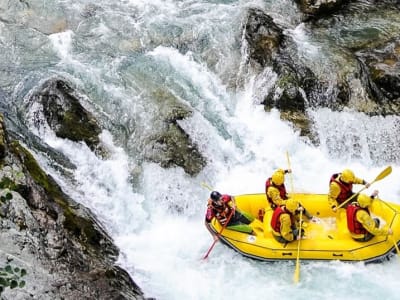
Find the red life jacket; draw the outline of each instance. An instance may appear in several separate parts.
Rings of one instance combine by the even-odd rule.
[[[354,184],[349,183],[349,184],[336,179],[339,177],[340,173],[338,174],[333,174],[330,180],[329,184],[333,183],[331,182],[335,182],[339,185],[340,189],[340,193],[337,198],[336,200],[338,203],[339,204],[343,203],[343,202],[353,195],[352,189],[353,185]]]
[[[274,212],[271,219],[271,227],[275,232],[279,232],[280,234],[281,227],[280,216],[283,214],[289,214],[291,219],[291,224],[295,223],[294,222],[294,216],[287,211],[285,210],[281,207],[277,207],[274,211]]]
[[[212,200],[210,198],[208,201],[207,219],[211,220],[214,215],[220,223],[220,224],[224,226],[227,222],[233,211],[233,208],[232,208],[227,204],[232,200],[230,195],[222,195],[221,198],[224,204],[223,206],[216,206]]]
[[[357,220],[356,215],[357,211],[362,210],[366,211],[369,215],[369,213],[368,209],[362,208],[355,204],[351,204],[347,207],[346,211],[347,219],[347,226],[349,231],[354,234],[365,234],[368,232],[367,231],[359,221]]]
[[[271,206],[271,208],[275,209],[276,205],[268,195],[268,188],[272,186],[278,189],[280,194],[280,197],[284,200],[288,199],[286,189],[284,184],[278,186],[274,184],[273,185],[272,178],[268,178],[265,184],[265,191],[267,199]]]

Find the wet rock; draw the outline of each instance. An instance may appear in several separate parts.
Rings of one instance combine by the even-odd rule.
[[[6,133],[3,123],[4,125],[3,115],[0,115],[0,159],[2,159],[5,157],[6,153]]]
[[[249,58],[257,62],[263,67],[272,61],[276,54],[278,53],[284,39],[283,31],[274,23],[272,18],[263,11],[259,9],[251,8],[248,12],[247,18],[244,25],[246,43],[248,43]]]
[[[294,0],[299,6],[302,12],[311,17],[317,19],[327,15],[329,15],[339,10],[346,4],[350,2],[349,0]]]
[[[159,129],[157,133],[152,135],[146,139],[145,154],[146,159],[160,164],[162,167],[167,168],[178,166],[184,169],[186,173],[193,176],[199,173],[206,166],[206,161],[197,148],[196,144],[191,141],[190,137],[179,124],[179,120],[189,117],[192,113],[189,107],[180,102],[169,92],[159,90],[152,94],[155,100],[159,102],[160,112],[162,116],[162,121],[158,127]]]
[[[310,130],[304,127],[309,123],[303,121],[307,119],[305,112],[306,108],[313,104],[317,101],[319,92],[322,87],[317,78],[310,69],[295,60],[289,52],[289,45],[294,46],[293,42],[283,34],[283,30],[276,25],[271,17],[264,12],[258,9],[249,9],[248,16],[245,25],[245,35],[248,46],[250,64],[254,61],[263,68],[270,67],[278,75],[274,85],[267,92],[267,94],[259,96],[263,99],[261,102],[265,107],[266,111],[276,108],[283,112],[282,118],[293,116],[288,119],[301,129],[302,134],[310,133]]]
[[[380,107],[379,111],[383,114],[398,114],[400,110],[400,38],[397,38],[377,47],[363,50],[356,53],[366,74],[366,78],[364,82],[372,98],[378,103]]]
[[[87,209],[73,201],[69,196],[65,194],[53,179],[43,171],[28,150],[15,140],[6,141],[7,150],[0,169],[0,238],[2,245],[0,255],[0,265],[11,264],[16,267],[25,269],[28,273],[24,279],[26,283],[25,288],[6,289],[2,295],[8,299],[145,299],[140,289],[132,280],[127,272],[115,265],[119,251],[101,225]],[[20,187],[25,187],[23,195],[19,193]]]
[[[34,121],[37,127],[43,126],[45,121],[49,127],[55,132],[56,136],[77,142],[82,141],[86,143],[90,149],[101,152],[100,147],[99,135],[102,131],[95,117],[83,106],[84,98],[66,81],[59,78],[52,78],[43,83],[30,97],[27,101],[27,106],[34,107],[39,104],[40,108],[34,113]]]

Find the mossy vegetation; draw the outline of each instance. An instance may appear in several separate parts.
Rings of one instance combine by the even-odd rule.
[[[22,268],[16,267],[12,267],[12,266],[8,264],[4,267],[0,267],[0,296],[4,291],[7,287],[13,289],[18,287],[22,289],[25,285],[25,281],[20,278],[24,277],[27,273],[26,270]]]
[[[101,235],[95,227],[93,222],[76,214],[69,204],[65,195],[54,180],[43,171],[31,153],[30,153],[16,141],[11,143],[11,148],[13,152],[23,163],[29,173],[37,184],[41,186],[45,190],[47,195],[52,199],[63,209],[63,213],[65,218],[64,223],[65,228],[78,238],[92,245],[98,245],[101,238]]]
[[[6,134],[4,128],[4,119],[3,114],[0,113],[0,159],[2,159],[5,157],[6,153]]]
[[[84,140],[89,147],[94,148],[99,142],[98,134],[102,133],[96,122],[88,116],[81,113],[81,111],[77,109],[72,109],[63,113],[63,118],[61,122],[60,121],[61,125],[56,135],[62,138],[67,138],[73,141],[79,141]]]

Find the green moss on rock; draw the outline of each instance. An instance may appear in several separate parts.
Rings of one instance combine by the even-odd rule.
[[[63,213],[65,218],[64,223],[65,228],[71,232],[75,236],[80,239],[84,239],[88,243],[92,245],[98,245],[101,238],[101,235],[96,228],[91,220],[87,219],[76,214],[71,208],[68,201],[66,199],[64,194],[55,181],[43,171],[34,158],[31,153],[30,153],[16,141],[11,143],[12,150],[21,160],[29,173],[37,184],[44,188],[47,194],[63,209]]]

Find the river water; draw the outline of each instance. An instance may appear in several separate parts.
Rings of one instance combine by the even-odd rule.
[[[96,214],[121,250],[119,261],[148,296],[163,300],[188,299],[398,299],[399,292],[400,262],[396,257],[386,263],[369,265],[337,262],[301,262],[300,284],[293,284],[294,262],[266,263],[244,258],[221,244],[217,244],[207,260],[201,260],[213,242],[203,223],[205,207],[209,192],[202,182],[223,193],[236,194],[263,192],[265,179],[278,167],[288,168],[286,153],[290,155],[294,191],[326,193],[331,174],[348,167],[363,179],[372,180],[389,164],[394,168],[392,174],[369,189],[379,189],[381,199],[400,203],[400,177],[397,142],[399,117],[371,117],[351,111],[335,112],[322,108],[311,108],[308,113],[315,123],[315,132],[320,141],[320,146],[314,146],[288,123],[280,120],[279,111],[265,112],[256,100],[259,87],[267,88],[275,75],[268,69],[258,76],[243,71],[242,24],[245,11],[250,7],[263,8],[296,42],[298,54],[316,73],[334,81],[332,70],[354,67],[345,50],[347,45],[369,38],[385,38],[395,35],[399,28],[399,12],[383,8],[377,13],[366,14],[358,18],[343,18],[341,24],[313,32],[301,23],[301,15],[292,1],[245,1],[223,0],[195,1],[188,0],[174,1],[149,0],[99,1],[12,1],[0,0],[0,47],[2,51],[0,85],[11,101],[1,105],[8,108],[9,118],[24,124],[46,144],[65,154],[77,167],[73,174],[73,181],[62,176],[55,168],[51,158],[31,148],[44,168],[55,177],[65,191]],[[111,157],[101,160],[84,145],[60,139],[47,129],[34,127],[30,120],[19,119],[18,108],[24,97],[42,81],[53,76],[61,76],[83,89],[105,124],[101,139],[111,150]],[[142,163],[138,146],[151,131],[158,114],[157,107],[152,101],[151,93],[158,89],[170,91],[195,111],[191,117],[178,122],[210,162],[197,177],[190,177],[180,168],[164,169],[153,163]],[[142,168],[138,182],[132,183],[131,172],[140,164]],[[353,9],[372,5],[367,1],[359,1]]]

